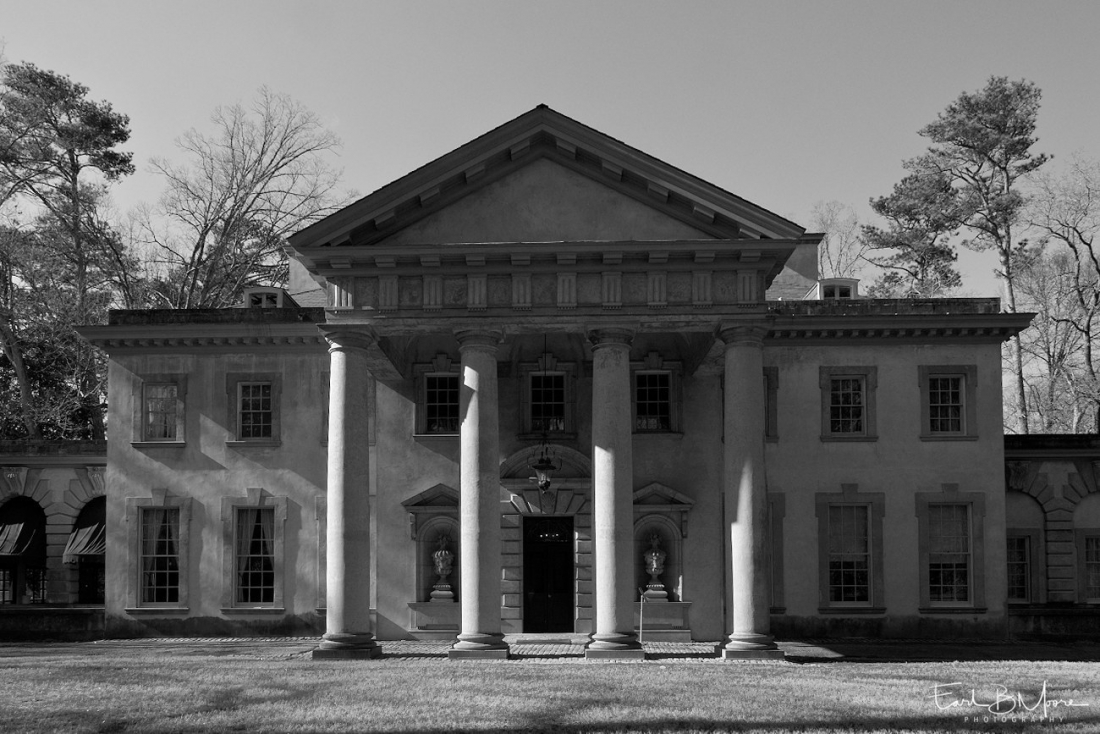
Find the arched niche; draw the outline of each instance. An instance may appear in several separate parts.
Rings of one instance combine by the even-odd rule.
[[[561,468],[553,474],[552,492],[541,492],[533,480],[534,471],[529,466],[538,459],[541,447],[535,444],[514,453],[503,462],[500,469],[501,484],[511,495],[511,503],[521,515],[576,515],[585,505],[591,490],[591,463],[586,455],[565,446],[550,443],[549,452],[555,462],[559,462]]]
[[[1074,510],[1073,523],[1075,528],[1100,528],[1100,493],[1093,493],[1081,499]]]
[[[100,605],[105,602],[105,563],[106,535],[105,531],[106,497],[98,496],[88,501],[75,519],[62,558],[68,570],[70,584],[75,586],[76,603]]]
[[[1045,513],[1039,502],[1031,495],[1018,491],[1008,491],[1006,495],[1006,527],[1013,528],[1043,528],[1045,520]]]
[[[637,595],[642,596],[650,582],[645,555],[653,546],[653,539],[656,538],[659,549],[665,553],[664,569],[658,578],[667,593],[666,601],[681,601],[683,581],[682,574],[682,538],[678,526],[666,514],[648,514],[636,519],[634,530],[634,549],[635,587],[640,590]]]
[[[663,484],[652,483],[635,492],[633,498],[635,523],[634,528],[634,552],[637,586],[644,590],[650,578],[646,570],[645,553],[651,548],[653,536],[657,537],[660,549],[666,553],[665,568],[659,579],[663,583],[668,594],[668,601],[682,601],[683,579],[682,549],[683,541],[687,536],[687,517],[694,504],[692,499]]]
[[[461,586],[461,579],[459,535],[459,524],[457,518],[446,516],[436,516],[425,521],[421,527],[416,540],[417,546],[417,601],[424,602],[432,601],[432,591],[439,578],[436,568],[434,554],[441,549],[440,541],[445,540],[443,545],[452,555],[451,572],[445,582],[451,586],[450,601],[459,602],[459,590]]]

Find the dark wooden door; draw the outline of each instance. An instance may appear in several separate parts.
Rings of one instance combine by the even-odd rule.
[[[572,517],[527,517],[524,521],[524,632],[574,632],[574,538]]]

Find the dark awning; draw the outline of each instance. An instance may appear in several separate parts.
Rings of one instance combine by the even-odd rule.
[[[17,523],[0,524],[0,556],[15,556],[22,555],[30,546],[35,534],[34,527],[29,523],[21,522]]]
[[[63,556],[63,563],[76,563],[80,555],[96,555],[105,553],[105,528],[102,522],[85,527],[74,529],[70,535]]]

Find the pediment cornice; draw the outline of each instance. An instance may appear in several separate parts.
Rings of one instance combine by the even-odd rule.
[[[671,215],[719,239],[753,238],[796,239],[806,231],[788,220],[547,107],[543,104],[416,170],[290,237],[292,249],[322,246],[369,246],[496,180],[537,160],[548,159]]]

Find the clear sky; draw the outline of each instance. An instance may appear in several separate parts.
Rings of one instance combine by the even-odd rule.
[[[161,184],[147,171],[150,156],[174,157],[174,140],[189,127],[203,128],[215,106],[249,100],[260,85],[292,95],[319,115],[344,140],[340,161],[348,188],[370,192],[541,103],[804,225],[815,203],[833,199],[849,203],[869,219],[868,198],[886,194],[903,173],[900,162],[925,148],[917,131],[963,91],[977,91],[993,75],[1030,79],[1043,90],[1036,149],[1066,160],[1073,151],[1100,158],[1100,2],[939,1],[637,2],[337,2],[288,0],[193,2],[72,2],[0,0],[0,36],[8,62],[29,61],[72,77],[131,118],[131,145],[140,172],[114,190],[119,209],[158,198]],[[963,256],[967,294],[997,295],[992,256]]]

